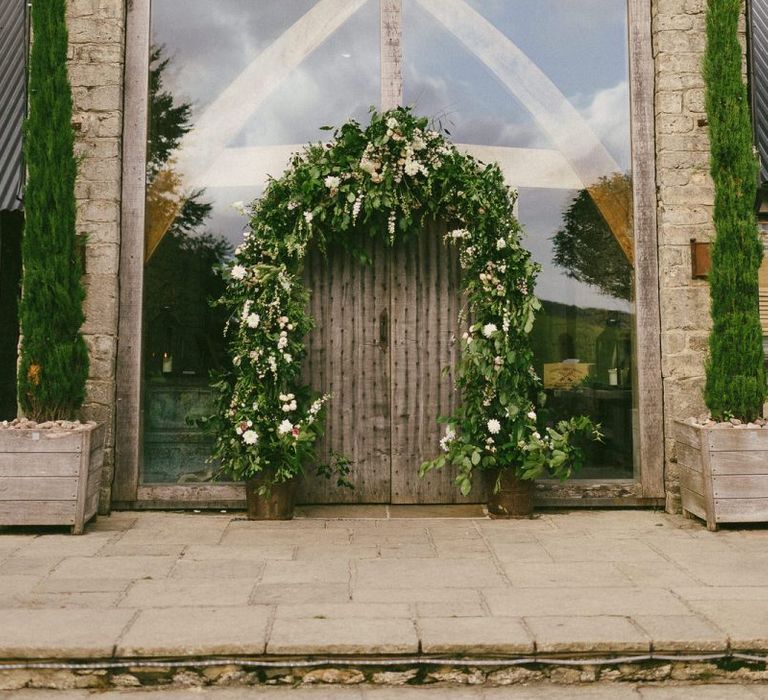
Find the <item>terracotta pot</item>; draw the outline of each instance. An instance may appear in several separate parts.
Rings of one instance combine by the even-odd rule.
[[[533,515],[535,483],[531,480],[519,479],[510,469],[500,471],[500,490],[496,493],[492,493],[496,480],[492,480],[490,485],[491,491],[488,503],[488,513],[493,518],[529,518]]]
[[[245,481],[246,494],[247,520],[293,520],[294,513],[296,484],[295,479],[272,486],[268,495],[264,496],[259,495],[258,491],[264,480],[264,476]]]

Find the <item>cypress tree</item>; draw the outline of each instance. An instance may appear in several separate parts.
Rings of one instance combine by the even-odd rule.
[[[18,380],[19,400],[26,415],[39,421],[75,417],[83,402],[88,368],[88,352],[79,330],[84,320],[82,306],[84,292],[81,282],[82,271],[75,225],[76,208],[74,192],[76,167],[73,149],[72,100],[66,65],[68,40],[65,19],[65,0],[41,0],[32,4],[32,44],[29,73],[29,112],[25,133],[25,155],[28,171],[28,180],[25,195],[25,231],[22,245],[23,287],[20,314],[22,341]]]
[[[706,25],[707,45],[704,60],[704,75],[706,87],[706,105],[711,145],[710,167],[715,187],[715,201],[713,219],[715,231],[709,280],[713,326],[710,335],[705,394],[705,401],[714,418],[721,420],[730,416],[750,421],[761,415],[766,389],[762,335],[758,306],[758,271],[763,253],[754,210],[757,181],[757,163],[753,153],[752,132],[747,93],[742,74],[742,50],[737,37],[741,0],[709,0]]]

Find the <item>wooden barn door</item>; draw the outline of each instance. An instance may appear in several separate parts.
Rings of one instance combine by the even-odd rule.
[[[309,337],[304,377],[318,391],[334,394],[328,410],[326,435],[319,450],[325,460],[333,449],[347,455],[354,461],[352,475],[355,491],[342,490],[310,473],[304,483],[299,500],[311,503],[449,503],[483,500],[480,488],[468,500],[458,495],[450,469],[433,472],[423,479],[418,477],[418,465],[437,454],[443,429],[436,421],[438,415],[449,414],[454,406],[453,373],[457,350],[460,272],[457,256],[442,243],[445,226],[435,224],[409,242],[392,249],[380,242],[370,245],[371,265],[362,265],[343,254],[330,251],[326,259],[318,254],[308,260],[305,280],[312,292],[311,311],[317,325]]]

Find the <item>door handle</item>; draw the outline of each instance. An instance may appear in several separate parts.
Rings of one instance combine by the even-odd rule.
[[[384,309],[379,316],[379,343],[382,349],[386,351],[388,342],[389,321],[387,309]]]

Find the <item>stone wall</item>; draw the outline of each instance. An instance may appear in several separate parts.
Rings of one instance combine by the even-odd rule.
[[[714,199],[714,188],[709,172],[709,142],[704,104],[704,86],[701,67],[705,45],[706,0],[653,0],[653,44],[655,71],[656,158],[660,283],[662,366],[665,410],[667,509],[676,513],[680,508],[679,486],[670,426],[675,419],[698,415],[706,411],[703,399],[704,368],[710,319],[707,281],[691,279],[690,238],[709,242],[714,234],[711,218]],[[742,21],[742,39],[745,26]]]
[[[109,489],[114,469],[115,367],[117,344],[118,292],[118,269],[120,234],[122,101],[125,5],[123,0],[68,0],[69,72],[73,95],[73,124],[76,134],[76,154],[79,159],[79,172],[76,187],[78,209],[77,232],[87,235],[85,282],[86,291],[84,336],[90,352],[90,369],[84,415],[86,419],[107,423],[107,438],[100,512],[109,509]]]

